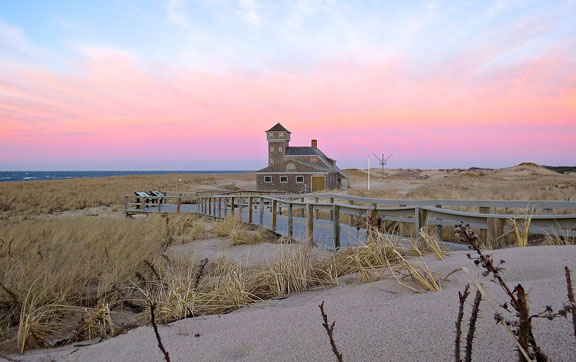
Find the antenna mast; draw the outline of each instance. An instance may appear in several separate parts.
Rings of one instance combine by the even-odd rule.
[[[384,178],[384,168],[388,160],[394,153],[389,154],[386,158],[383,153],[381,157],[380,157],[374,153],[372,154],[378,159],[379,163],[381,166],[381,176],[383,180]]]

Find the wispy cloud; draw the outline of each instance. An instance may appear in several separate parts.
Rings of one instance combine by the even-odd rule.
[[[243,21],[249,24],[256,26],[260,25],[263,22],[258,12],[259,5],[256,2],[256,0],[238,0],[239,9],[237,12]]]
[[[22,29],[16,26],[11,25],[0,20],[0,58],[2,55],[15,56],[32,56],[36,53]]]
[[[186,28],[189,26],[188,18],[186,14],[185,4],[187,0],[167,0],[165,10],[166,8],[166,15],[168,20],[172,23],[179,26]]]

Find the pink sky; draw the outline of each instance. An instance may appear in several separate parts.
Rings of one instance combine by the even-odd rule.
[[[80,57],[72,57],[64,68],[17,61],[6,62],[0,69],[0,170],[114,169],[191,170],[198,169],[258,169],[266,165],[265,131],[279,121],[292,132],[292,145],[308,145],[311,138],[318,138],[320,148],[343,167],[365,168],[368,154],[395,152],[389,167],[447,168],[452,167],[501,167],[529,161],[553,165],[576,164],[576,62],[574,44],[561,39],[547,44],[546,51],[511,57],[533,34],[526,33],[527,25],[509,29],[496,40],[485,36],[472,38],[476,43],[429,61],[414,58],[414,54],[364,49],[369,58],[355,54],[327,55],[305,65],[293,58],[263,67],[228,63],[224,66],[171,66],[116,47],[77,46]]]

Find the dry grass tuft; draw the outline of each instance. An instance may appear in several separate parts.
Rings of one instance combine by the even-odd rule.
[[[523,220],[519,221],[513,218],[509,220],[512,225],[512,230],[514,237],[514,242],[515,246],[520,247],[524,247],[528,246],[528,241],[530,225],[531,223],[532,213],[527,212]]]
[[[111,305],[103,299],[100,299],[95,307],[91,308],[84,308],[84,315],[77,325],[75,333],[71,340],[76,341],[89,340],[93,338],[98,337],[103,340],[110,336],[115,336],[115,327],[112,319],[111,310]]]
[[[96,308],[103,297],[110,304],[125,298],[126,290],[137,272],[143,268],[144,261],[151,256],[160,254],[164,247],[161,242],[165,231],[165,222],[160,218],[150,218],[143,220],[78,217],[70,219],[26,220],[14,225],[2,227],[0,238],[9,242],[0,244],[0,329],[5,332],[0,337],[0,342],[12,340],[17,325],[18,346],[20,351],[44,344],[46,336],[60,329],[53,327],[66,321],[66,328],[73,330],[77,324],[78,307]]]
[[[421,239],[419,249],[428,252],[432,252],[439,260],[443,260],[447,256],[446,249],[442,244],[439,238],[423,228],[419,234]]]
[[[21,307],[18,321],[17,336],[17,343],[19,352],[22,353],[27,349],[47,346],[49,337],[60,329],[61,325],[59,321],[62,315],[62,306],[52,303],[43,303],[43,296],[31,293],[34,289],[30,288],[28,293],[25,298]]]
[[[246,225],[233,216],[229,216],[212,225],[212,233],[219,237],[228,237],[230,241],[231,246],[246,244],[252,244],[260,242],[263,238],[264,233],[261,231],[255,233],[251,233]]]
[[[419,292],[417,289],[403,282],[403,276],[406,276],[406,272],[413,282],[426,290],[432,292],[441,290],[440,284],[433,273],[423,261],[409,261],[402,256],[397,250],[393,250],[393,252],[398,258],[401,264],[395,268],[391,268],[397,281],[402,285],[415,292]]]
[[[334,263],[340,275],[355,273],[359,273],[360,277],[363,282],[369,282],[381,279],[384,271],[398,261],[396,256],[392,252],[399,247],[394,242],[385,235],[381,233],[374,233],[373,237],[364,245],[357,247],[350,247],[335,252],[334,257]]]
[[[278,297],[305,290],[313,286],[326,283],[337,284],[337,277],[336,268],[322,261],[313,254],[310,246],[305,244],[292,247],[283,248],[280,254],[276,259],[269,263],[266,271],[273,297]]]

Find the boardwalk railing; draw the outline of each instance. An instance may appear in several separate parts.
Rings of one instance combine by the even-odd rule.
[[[441,239],[444,226],[452,226],[460,222],[468,223],[474,228],[481,229],[481,237],[495,242],[501,246],[505,244],[505,235],[510,231],[506,221],[513,220],[529,225],[529,234],[553,235],[572,238],[576,237],[576,202],[562,201],[514,201],[492,200],[424,200],[374,199],[335,194],[313,194],[285,195],[243,192],[224,194],[214,191],[201,193],[170,192],[164,197],[143,198],[136,195],[127,195],[125,205],[126,215],[161,212],[170,213],[192,212],[219,218],[234,215],[247,224],[258,225],[290,238],[310,241],[322,239],[330,246],[337,248],[343,245],[365,241],[366,229],[394,226],[396,235],[418,237],[422,227],[432,228]]]

